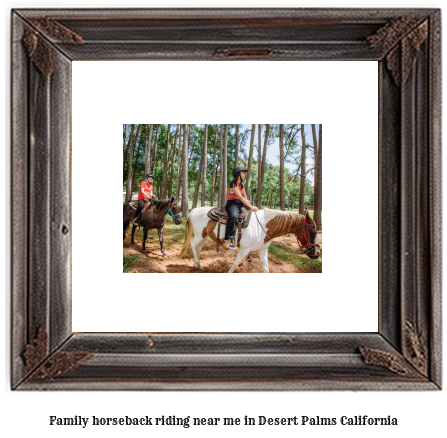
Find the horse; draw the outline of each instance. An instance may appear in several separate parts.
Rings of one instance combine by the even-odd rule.
[[[232,273],[250,251],[257,251],[261,260],[264,273],[268,273],[268,249],[273,239],[290,233],[294,233],[301,248],[309,258],[315,259],[319,257],[320,251],[317,235],[316,224],[306,211],[305,215],[296,214],[276,210],[264,209],[253,214],[247,227],[241,230],[240,248],[233,264],[228,273]],[[203,269],[200,263],[200,251],[209,236],[215,243],[219,238],[219,244],[223,243],[225,232],[225,226],[221,226],[220,235],[216,237],[217,229],[217,222],[208,218],[207,213],[213,207],[200,207],[192,210],[187,220],[184,244],[179,255],[184,256],[190,243],[195,261],[194,266],[199,269]],[[196,235],[192,240],[192,231]]]
[[[159,200],[149,200],[150,204],[145,206],[141,214],[138,222],[140,226],[143,226],[144,234],[142,248],[142,252],[146,254],[145,244],[147,237],[148,230],[156,228],[158,232],[162,255],[164,259],[168,257],[164,250],[163,241],[163,234],[165,222],[165,217],[168,213],[172,217],[175,224],[179,225],[182,221],[180,214],[180,209],[179,202],[181,198],[176,200],[173,196],[171,199]],[[135,211],[129,204],[134,201],[129,201],[123,205],[123,241],[126,236],[126,231],[130,222],[134,220]],[[132,236],[131,241],[132,245],[136,245],[134,241],[134,235],[137,225],[133,225],[132,230]]]

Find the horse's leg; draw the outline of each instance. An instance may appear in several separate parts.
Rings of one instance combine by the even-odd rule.
[[[148,231],[149,229],[145,227],[144,226],[143,233],[143,238],[142,251],[143,253],[147,253],[147,250],[145,248],[145,244],[147,237]]]
[[[268,248],[264,249],[262,249],[258,251],[259,256],[261,260],[262,266],[265,273],[269,273],[268,262]]]
[[[136,243],[134,241],[134,234],[137,227],[138,226],[134,225],[132,227],[132,232],[131,243],[132,245],[136,245]]]
[[[199,269],[205,269],[201,266],[200,261],[200,252],[203,246],[206,241],[208,236],[202,237],[200,234],[195,236],[191,242],[191,246],[193,253],[195,262],[194,267],[198,268]]]
[[[123,240],[125,239],[128,226],[130,222],[130,214],[131,214],[129,209],[131,209],[131,206],[130,208],[128,204],[127,206],[124,206],[123,219]]]
[[[163,257],[164,258],[168,258],[168,256],[165,251],[164,248],[163,243],[163,239],[164,223],[159,229],[158,227],[158,232],[160,244],[161,250]]]
[[[238,252],[236,256],[235,260],[231,268],[228,272],[229,273],[233,273],[233,272],[235,269],[242,261],[245,257],[250,251],[250,249],[246,247],[244,248],[241,247]]]
[[[126,235],[126,231],[128,227],[130,220],[128,219],[124,222],[123,229],[123,240],[125,239]]]

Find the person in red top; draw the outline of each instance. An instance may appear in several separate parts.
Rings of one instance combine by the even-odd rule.
[[[228,199],[226,204],[226,208],[229,218],[227,221],[225,234],[224,245],[225,248],[234,250],[236,249],[235,242],[235,238],[237,227],[237,221],[242,206],[244,205],[256,212],[258,208],[251,205],[247,198],[243,185],[243,181],[245,178],[246,169],[239,167],[235,167],[233,170],[233,180],[230,184],[228,192]]]
[[[137,219],[139,215],[143,209],[145,202],[149,199],[154,198],[153,193],[153,188],[152,184],[154,180],[155,176],[149,173],[146,176],[146,180],[141,183],[138,198],[138,206],[137,210],[135,214],[135,219],[132,225],[138,225]]]

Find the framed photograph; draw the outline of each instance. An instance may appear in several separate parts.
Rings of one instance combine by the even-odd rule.
[[[17,9],[12,12],[12,218],[22,217],[22,221],[12,221],[12,355],[11,388],[21,390],[436,390],[442,387],[441,364],[441,36],[440,11],[436,9],[65,9]],[[156,64],[159,71],[168,63],[178,72],[190,64],[237,71],[262,64],[294,72],[293,62],[321,63],[323,76],[332,73],[325,63],[344,64],[355,70],[357,62],[372,61],[376,67],[378,118],[363,117],[375,131],[358,140],[364,146],[377,134],[377,178],[369,178],[378,195],[371,220],[378,258],[364,269],[377,291],[378,330],[351,332],[338,328],[314,330],[300,326],[294,302],[274,294],[283,276],[256,274],[256,290],[224,300],[209,300],[210,293],[222,287],[207,276],[199,283],[202,296],[181,298],[170,294],[177,284],[170,277],[157,302],[129,306],[123,298],[113,310],[107,306],[114,292],[106,281],[113,277],[111,265],[98,267],[94,286],[82,285],[83,269],[91,269],[89,235],[95,232],[93,246],[101,246],[101,231],[94,231],[108,206],[90,185],[79,197],[79,151],[82,138],[74,129],[80,125],[77,106],[79,99],[97,111],[93,91],[87,99],[74,79],[83,64],[93,63],[105,83],[113,75],[109,62],[143,62],[141,70]],[[336,234],[327,230],[326,249],[331,235],[345,257],[357,258],[356,207],[366,200],[354,196],[347,206],[342,201],[325,212],[325,223],[336,223]],[[94,320],[125,320],[124,315],[142,323],[138,327],[124,324],[117,329],[81,327],[76,307],[85,307]],[[172,105],[172,113],[157,120],[122,120],[111,130],[88,121],[97,132],[112,131],[119,142],[126,122],[208,121],[179,116]],[[343,284],[333,284],[335,292],[329,310],[342,321],[349,312],[362,319],[363,314],[342,299]],[[288,324],[268,326],[257,321],[273,319],[255,306],[259,300],[268,302],[271,314],[283,315]],[[174,302],[193,323],[200,312],[208,322],[201,325],[178,323]],[[85,177],[90,177],[87,164],[103,148],[84,149]],[[363,294],[364,284],[349,283],[349,268],[345,275],[353,293]],[[108,253],[107,240],[121,245],[118,234],[112,238],[106,229],[103,250]],[[220,319],[246,323],[227,327],[208,323]],[[278,118],[235,120],[292,122],[278,112]],[[117,90],[111,87],[104,99],[117,104]],[[79,216],[90,226],[88,236],[79,232]],[[235,121],[210,112],[210,122]],[[93,294],[99,297],[99,306],[88,303]],[[346,97],[357,92],[340,86]],[[82,289],[87,294],[84,302],[77,301]],[[313,84],[314,98],[324,100]],[[118,185],[112,189],[119,197],[123,189]],[[104,158],[104,175],[107,179],[108,160]],[[326,264],[322,276],[332,275]],[[359,163],[355,170],[360,172],[365,163]],[[75,249],[85,240],[81,253]],[[122,72],[125,81],[133,78]]]

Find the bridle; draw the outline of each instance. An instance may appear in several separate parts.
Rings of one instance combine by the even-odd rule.
[[[179,215],[181,214],[179,213],[175,215],[173,213],[171,209],[171,200],[169,203],[168,213],[173,219],[173,221],[175,217]]]
[[[321,246],[318,244],[311,244],[308,238],[305,233],[305,231],[306,217],[304,216],[303,228],[302,232],[298,235],[296,235],[297,242],[300,247],[300,250],[305,249],[305,251],[300,252],[305,254],[310,251],[312,247]],[[258,222],[261,228],[269,239],[272,241],[274,240],[267,234],[257,216],[257,212],[255,212],[255,215]],[[299,237],[303,234],[306,240],[307,244],[307,245],[303,246],[300,244]],[[294,250],[295,249],[290,247],[279,239],[278,240],[279,242],[290,249]]]
[[[303,228],[300,234],[296,235],[297,242],[301,250],[305,249],[304,250],[303,252],[305,253],[309,252],[312,248],[313,247],[320,247],[320,245],[311,243],[308,237],[305,232],[306,218],[304,215]],[[303,235],[305,239],[307,244],[305,245],[301,245],[301,243],[298,238],[302,235]]]

